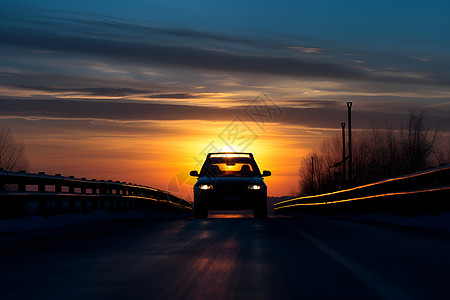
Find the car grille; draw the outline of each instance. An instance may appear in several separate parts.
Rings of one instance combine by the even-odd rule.
[[[222,186],[218,185],[220,186],[216,186],[216,192],[219,193],[223,195],[240,195],[247,190],[247,186],[237,185],[226,185]]]

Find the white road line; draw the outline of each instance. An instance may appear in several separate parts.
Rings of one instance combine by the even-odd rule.
[[[415,299],[412,295],[408,293],[387,281],[373,271],[366,267],[341,254],[315,237],[307,233],[295,226],[288,223],[285,219],[277,219],[291,228],[313,244],[323,252],[332,258],[338,263],[356,276],[364,284],[381,296],[382,299],[391,299],[395,300],[410,299]]]

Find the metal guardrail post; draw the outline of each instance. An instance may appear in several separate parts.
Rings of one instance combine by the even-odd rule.
[[[18,185],[18,191],[21,192],[25,192],[26,190],[26,184],[22,182],[19,182]]]
[[[75,199],[69,199],[68,202],[68,208],[70,213],[75,213]]]
[[[91,200],[91,211],[93,211],[97,210],[99,206],[98,199],[95,198]]]
[[[81,211],[83,213],[87,213],[87,205],[86,201],[87,203],[86,199],[82,199],[84,198],[80,199],[79,198]]]

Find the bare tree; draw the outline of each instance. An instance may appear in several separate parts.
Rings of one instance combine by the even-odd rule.
[[[10,128],[0,128],[0,167],[7,171],[14,171],[25,170],[28,168],[29,164],[25,154],[25,146],[23,142],[17,142]]]
[[[339,158],[340,143],[338,137],[334,137],[325,140],[319,149],[310,153],[302,159],[299,175],[301,179],[299,188],[302,195],[309,195],[327,192],[335,190],[340,183],[337,182],[336,171],[334,165]]]
[[[314,159],[318,160],[315,153],[311,153],[304,157],[303,157],[300,163],[299,175],[301,180],[299,182],[300,193],[304,195],[311,195],[316,193],[316,185],[314,173],[315,173],[314,163]]]
[[[450,164],[450,137],[448,136],[447,135],[447,139],[438,140],[436,144],[435,151],[434,150],[432,162],[435,166],[445,165]]]
[[[359,185],[427,169],[437,164],[448,163],[450,152],[450,144],[439,142],[437,127],[433,132],[424,124],[424,113],[417,114],[412,110],[407,128],[395,131],[387,123],[385,130],[376,129],[373,123],[371,131],[357,132],[352,136],[353,154],[353,185]],[[328,192],[342,188],[346,178],[342,178],[342,140],[336,136],[325,140],[320,148],[315,150],[304,158],[301,163],[299,184],[301,195],[310,195]]]
[[[405,173],[410,173],[426,169],[428,165],[431,154],[433,153],[436,142],[438,129],[436,129],[430,137],[429,127],[426,127],[423,121],[425,116],[423,112],[417,115],[413,110],[410,115],[407,132],[405,134],[403,127],[401,131],[401,141],[403,161],[404,166],[403,166]]]

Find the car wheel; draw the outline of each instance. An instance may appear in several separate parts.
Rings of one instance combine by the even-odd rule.
[[[253,211],[254,218],[267,218],[267,201],[263,201],[265,202],[261,204],[256,208]]]
[[[194,206],[193,212],[194,214],[194,218],[197,219],[206,219],[208,215],[208,211],[202,207],[198,206]]]

